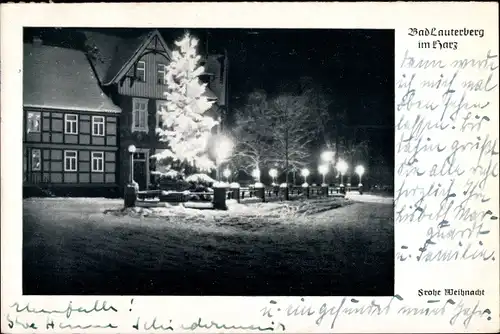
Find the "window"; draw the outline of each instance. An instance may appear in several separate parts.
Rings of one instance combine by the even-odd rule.
[[[145,160],[146,158],[146,153],[144,152],[135,152],[133,156],[134,160]]]
[[[68,134],[78,134],[78,115],[70,114],[65,114],[65,133]]]
[[[95,136],[104,136],[105,123],[105,119],[104,116],[93,116],[92,119],[92,134]]]
[[[146,80],[146,65],[145,61],[139,61],[136,66],[135,71],[135,76],[138,81],[145,82]]]
[[[103,172],[104,170],[104,153],[102,152],[92,152],[92,172]]]
[[[77,171],[77,151],[64,151],[64,170],[67,171]]]
[[[144,99],[134,98],[133,101],[132,125],[132,132],[139,131],[146,132],[148,131],[147,116],[148,115],[147,110],[148,100]]]
[[[161,85],[166,85],[166,65],[162,64],[157,64],[157,83]]]
[[[161,113],[165,111],[166,111],[166,106],[167,102],[163,100],[156,100],[156,128],[161,128],[162,126],[163,120],[160,114]]]
[[[39,112],[28,112],[27,115],[27,132],[30,133],[36,132],[40,132],[41,113]]]
[[[40,171],[41,169],[41,150],[39,149],[32,149],[31,160],[31,170],[34,171]]]

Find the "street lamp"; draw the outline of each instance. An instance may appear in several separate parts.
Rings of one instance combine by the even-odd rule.
[[[220,164],[222,163],[231,155],[234,145],[230,138],[220,134],[214,142],[212,149],[215,157],[216,163],[216,178],[218,182],[220,177],[219,175],[220,171],[219,172]]]
[[[273,168],[269,170],[269,175],[272,177],[273,181],[273,186],[275,183],[278,172],[277,169]]]
[[[332,161],[334,156],[334,152],[330,151],[324,151],[321,155],[321,159],[325,162],[330,162]]]
[[[253,170],[252,175],[258,183],[259,181],[260,183],[260,174],[261,174],[259,169],[257,168]]]
[[[229,182],[229,178],[231,174],[231,172],[227,167],[223,172],[224,177],[226,178],[226,182]]]
[[[307,168],[303,168],[305,169],[302,169],[301,174],[304,178],[304,182],[307,183],[307,177],[308,177],[310,173],[308,169]]]
[[[133,164],[134,164],[133,156],[136,151],[136,149],[135,145],[132,144],[128,146],[128,151],[130,155],[130,171],[129,175],[130,179],[129,180],[131,185],[134,181],[134,168]]]
[[[346,172],[348,168],[348,167],[347,163],[343,160],[339,160],[336,167],[339,173],[340,173],[341,181],[340,187],[343,187],[343,177]]]
[[[355,173],[359,176],[359,185],[361,188],[362,184],[362,177],[365,171],[364,167],[361,165],[357,165],[355,169]]]
[[[320,174],[322,175],[323,180],[323,184],[326,184],[325,179],[326,175],[328,172],[328,165],[326,164],[322,164],[324,165],[320,165],[318,169]]]

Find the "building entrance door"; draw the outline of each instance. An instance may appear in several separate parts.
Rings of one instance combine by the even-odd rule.
[[[148,187],[149,181],[148,183],[149,175],[148,152],[135,152],[134,155],[134,181],[138,183],[139,187],[139,190],[146,190]]]

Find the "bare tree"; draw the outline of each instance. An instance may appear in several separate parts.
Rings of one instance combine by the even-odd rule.
[[[259,91],[255,91],[248,96],[247,102],[241,109],[237,109],[234,116],[235,122],[232,132],[236,142],[235,152],[232,157],[233,163],[249,175],[254,168],[261,169],[263,163],[269,155],[270,144],[272,141],[271,129],[270,125],[266,123],[268,119],[266,115],[267,109],[267,96],[265,92]]]
[[[331,128],[332,117],[329,112],[331,107],[333,106],[333,95],[330,90],[325,89],[314,82],[313,78],[309,77],[300,77],[300,86],[301,94],[306,98],[306,102],[310,110],[313,114],[317,127],[316,130],[320,136],[322,136],[325,144],[328,149],[332,149],[332,136],[331,131],[326,130]]]
[[[351,168],[354,168],[354,164],[358,162],[364,161],[368,161],[369,155],[369,142],[365,140],[363,141],[357,142],[352,139],[342,139],[339,149],[340,149],[341,154],[346,161],[350,164]]]
[[[307,99],[303,96],[286,93],[277,96],[269,101],[266,116],[272,129],[271,161],[283,168],[286,176],[286,182],[288,183],[290,168],[297,169],[305,166],[309,161],[311,153],[311,144],[316,138],[317,130],[317,125],[315,119],[307,105]]]
[[[336,165],[339,158],[339,153],[342,149],[341,144],[341,140],[347,116],[347,112],[345,108],[340,105],[341,97],[336,94],[329,88],[317,83],[310,77],[300,77],[300,87],[301,93],[307,100],[306,102],[310,109],[314,118],[317,128],[317,135],[323,138],[324,143],[327,149],[336,152],[333,164]]]

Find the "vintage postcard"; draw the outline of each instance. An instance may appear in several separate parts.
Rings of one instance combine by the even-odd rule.
[[[2,333],[221,333],[496,332],[500,329],[499,288],[499,191],[498,4],[493,2],[461,3],[275,3],[7,4],[1,6],[1,109]]]

